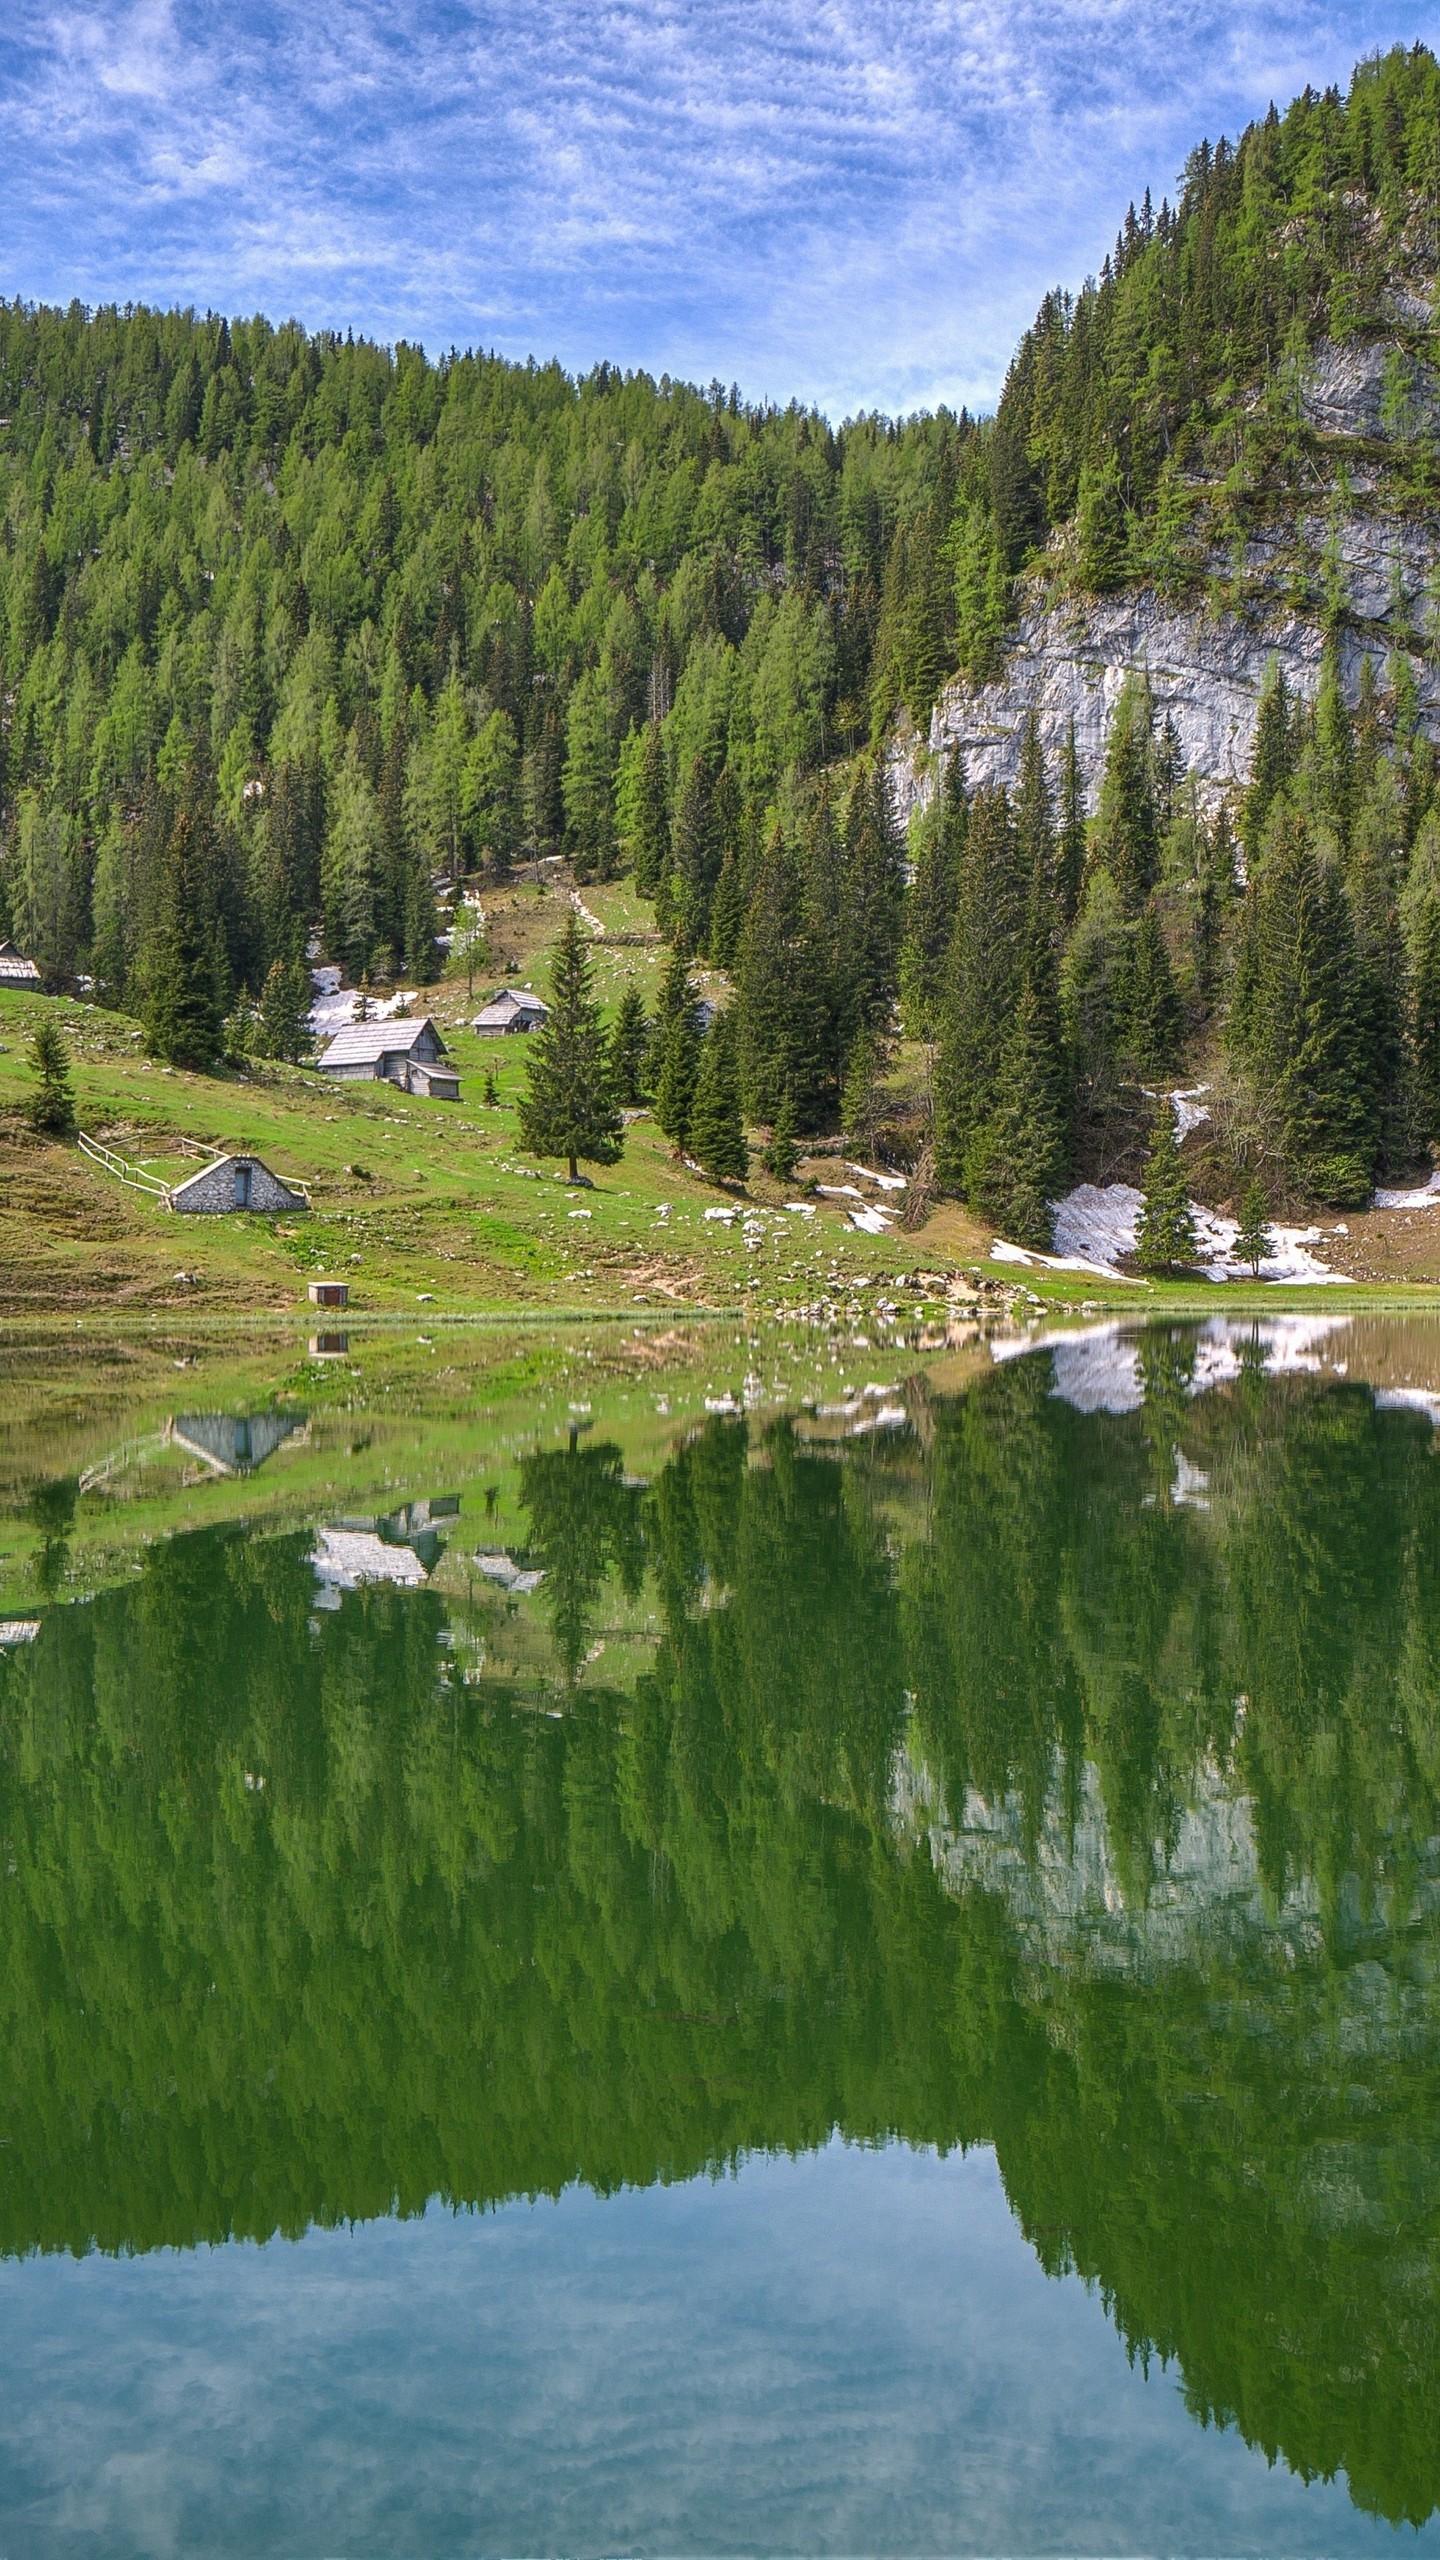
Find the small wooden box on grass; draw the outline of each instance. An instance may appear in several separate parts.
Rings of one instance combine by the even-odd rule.
[[[348,1282],[341,1280],[317,1280],[308,1284],[308,1299],[313,1306],[329,1308],[346,1308],[348,1304]]]

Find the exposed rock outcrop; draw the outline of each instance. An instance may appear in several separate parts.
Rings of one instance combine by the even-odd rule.
[[[1428,432],[1440,418],[1440,380],[1407,358],[1407,408],[1398,426],[1386,394],[1392,348],[1384,342],[1323,342],[1301,393],[1306,422],[1328,439],[1348,444],[1349,497],[1340,511],[1318,483],[1310,510],[1255,533],[1239,556],[1213,555],[1207,594],[1179,602],[1146,587],[1095,599],[1061,595],[1047,575],[1032,580],[999,677],[978,687],[957,679],[940,691],[925,740],[913,731],[891,750],[896,814],[904,819],[932,794],[940,759],[961,747],[971,785],[1017,782],[1022,724],[1033,707],[1053,769],[1072,721],[1093,809],[1111,718],[1127,674],[1147,670],[1160,716],[1172,715],[1184,757],[1211,803],[1246,779],[1261,688],[1270,658],[1278,658],[1293,692],[1314,695],[1324,646],[1323,594],[1327,581],[1342,587],[1347,614],[1339,647],[1343,678],[1353,699],[1367,657],[1380,678],[1397,647],[1410,656],[1424,725],[1440,736],[1440,672],[1419,641],[1433,621],[1440,584],[1440,531],[1431,523],[1387,511],[1377,498],[1374,447],[1378,438]]]

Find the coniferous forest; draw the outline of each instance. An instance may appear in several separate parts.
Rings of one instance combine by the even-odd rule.
[[[849,420],[745,405],[737,390],[419,350],[191,312],[0,309],[0,921],[57,986],[80,980],[145,1023],[155,1052],[203,1070],[245,1051],[297,1055],[313,948],[358,981],[434,975],[442,911],[457,887],[559,853],[580,882],[628,874],[677,954],[658,1035],[628,1024],[615,1099],[645,1090],[681,1144],[698,1101],[711,1154],[743,1177],[746,1118],[784,1158],[797,1134],[842,1124],[883,1140],[885,1071],[901,1038],[923,1044],[927,1175],[1026,1242],[1047,1241],[1050,1202],[1069,1179],[1131,1163],[1150,1136],[1147,1089],[1202,1060],[1219,1081],[1223,1175],[1344,1204],[1440,1139],[1440,812],[1413,668],[1433,639],[1420,627],[1343,686],[1344,582],[1323,576],[1307,606],[1331,641],[1313,700],[1266,686],[1248,787],[1229,804],[1198,787],[1138,673],[1116,709],[1101,773],[1027,735],[1016,789],[972,788],[960,761],[930,775],[925,810],[901,833],[886,748],[925,722],[942,683],[994,672],[1028,581],[1087,598],[1135,581],[1202,600],[1215,556],[1297,491],[1344,491],[1344,464],[1306,424],[1299,389],[1317,343],[1387,335],[1385,451],[1372,457],[1376,502],[1425,527],[1438,491],[1421,395],[1430,324],[1394,291],[1440,265],[1440,66],[1416,46],[1190,157],[1174,204],[1132,208],[1098,279],[1048,297],[1017,352],[995,415]],[[681,964],[699,957],[734,987],[708,1063]]]

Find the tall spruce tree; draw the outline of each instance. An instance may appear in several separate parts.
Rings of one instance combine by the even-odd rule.
[[[1423,1144],[1440,1144],[1440,820],[1432,813],[1419,830],[1403,891],[1401,909],[1406,951],[1408,997],[1408,1034],[1417,1136]]]
[[[712,1180],[728,1184],[743,1184],[749,1171],[749,1152],[742,1119],[734,1012],[728,1009],[716,1017],[702,1043],[688,1133],[689,1149]]]
[[[1137,1233],[1136,1258],[1143,1270],[1159,1274],[1192,1267],[1197,1253],[1197,1239],[1173,1105],[1167,1096],[1157,1108],[1153,1137],[1144,1177],[1142,1204]]]
[[[1295,758],[1295,722],[1284,672],[1278,658],[1272,658],[1266,669],[1258,709],[1247,787],[1242,805],[1240,833],[1248,868],[1253,868],[1259,859],[1264,830],[1276,799],[1287,789],[1293,774]]]
[[[146,1032],[150,1054],[174,1066],[201,1072],[213,1072],[223,1053],[225,992],[217,965],[217,927],[209,830],[205,817],[182,808],[172,831],[160,887],[157,921],[147,960]]]
[[[29,1046],[29,1062],[35,1084],[24,1105],[28,1123],[37,1134],[63,1140],[74,1137],[77,1123],[69,1051],[56,1022],[48,1013],[40,1018]]]
[[[1282,800],[1271,814],[1258,871],[1247,889],[1229,1030],[1231,1048],[1250,1073],[1278,1124],[1291,1173],[1321,1198],[1345,1206],[1362,1205],[1370,1195],[1379,1136],[1373,1067],[1367,1044],[1366,995],[1343,877],[1332,856],[1316,853],[1303,815]]]
[[[552,1005],[543,1029],[532,1038],[527,1087],[519,1109],[519,1144],[529,1152],[566,1159],[570,1182],[578,1181],[580,1160],[601,1165],[617,1162],[623,1150],[623,1123],[609,1083],[607,1044],[598,1006],[593,997],[588,943],[574,907],[570,908],[552,962]]]
[[[653,1071],[654,1115],[657,1123],[679,1153],[687,1149],[700,1060],[701,1038],[697,999],[683,952],[674,954],[663,983],[656,1021]]]
[[[787,1098],[799,1129],[816,1129],[837,1087],[829,1042],[829,1018],[803,902],[799,865],[777,826],[761,859],[737,962],[737,1013],[742,1094],[751,1119],[774,1125]]]
[[[900,972],[903,1016],[909,1035],[929,1041],[938,1036],[946,964],[955,926],[968,806],[963,757],[958,748],[948,756],[939,792],[916,826],[913,874],[908,894]]]
[[[646,1065],[651,1046],[653,1028],[638,987],[632,982],[624,990],[609,1037],[608,1066],[613,1096],[623,1108],[639,1108],[644,1101]]]
[[[1067,930],[1072,924],[1078,911],[1084,883],[1087,854],[1087,832],[1084,779],[1078,751],[1074,716],[1069,721],[1061,769],[1059,832],[1056,883],[1061,922]]]
[[[1138,916],[1159,875],[1160,835],[1154,783],[1154,714],[1149,685],[1143,676],[1131,674],[1125,681],[1112,724],[1100,794],[1092,852],[1096,863],[1111,872],[1127,916]]]
[[[1004,1047],[991,1116],[972,1143],[967,1170],[967,1191],[972,1203],[1012,1242],[1046,1251],[1052,1241],[1052,1204],[1064,1185],[1067,1142],[1057,1086],[1057,1046],[1054,1024],[1033,984],[1025,984]]]
[[[974,795],[963,854],[956,926],[949,957],[935,1078],[936,1164],[942,1182],[964,1186],[967,1151],[989,1118],[995,1096],[1002,1052],[1025,973],[1029,891],[1007,793],[987,786]]]

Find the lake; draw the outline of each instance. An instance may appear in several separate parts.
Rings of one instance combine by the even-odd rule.
[[[29,2554],[1369,2553],[1440,2545],[1440,1342],[1416,1325],[1300,1315],[972,1343],[966,1372],[916,1359],[800,1396],[611,1369],[416,1401],[392,1413],[380,1368],[206,1406],[199,1368],[160,1409],[6,1442],[0,1581],[0,2553]]]

